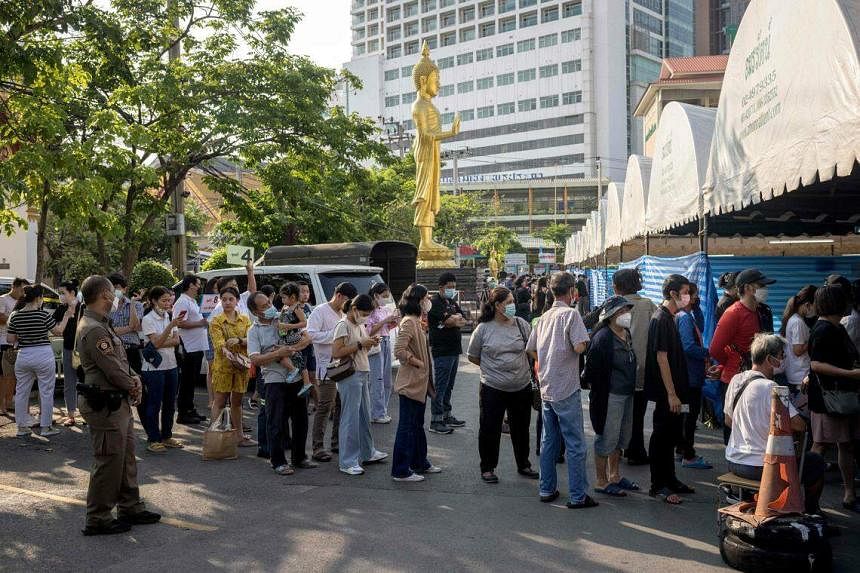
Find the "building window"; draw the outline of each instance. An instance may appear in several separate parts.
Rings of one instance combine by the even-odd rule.
[[[481,49],[476,51],[476,61],[483,61],[488,60],[493,58],[493,48],[487,48]]]
[[[390,70],[386,70],[384,73],[384,77],[385,81],[390,81],[395,80],[399,78],[399,69],[392,69]]]
[[[398,95],[391,96],[385,97],[385,107],[397,107],[400,103],[400,96]]]
[[[375,52],[379,50],[379,42],[378,38],[373,40],[369,41],[367,45],[368,47],[368,51],[371,52]]]
[[[365,44],[361,44],[359,45],[354,46],[354,55],[359,56],[364,54],[365,52]]]
[[[413,69],[413,65],[409,65],[401,68],[401,77],[406,78],[411,78]]]
[[[364,39],[366,36],[366,30],[363,28],[357,30],[353,30],[353,42],[355,42]]]
[[[406,18],[418,15],[418,4],[417,0],[415,1],[404,4],[403,8],[404,12],[404,17]]]
[[[432,11],[436,9],[436,0],[422,0],[422,12],[426,13]]]
[[[477,110],[477,117],[480,119],[492,117],[494,116],[494,106],[486,106],[484,107],[479,107]]]
[[[562,102],[564,105],[568,105],[582,102],[582,91],[574,91],[572,92],[567,92],[562,94]]]
[[[452,6],[456,3],[456,0],[440,0],[439,7],[440,9]]]
[[[478,9],[479,17],[482,18],[490,16],[495,13],[495,7],[494,0],[489,0],[479,4]]]
[[[410,22],[404,24],[404,36],[408,37],[417,35],[419,31],[419,24],[417,20]]]
[[[561,36],[561,43],[570,43],[581,39],[581,28],[575,28],[570,30],[562,31]]]
[[[413,102],[416,98],[416,92],[409,92],[401,95],[401,98],[402,104],[408,104]]]
[[[392,42],[401,38],[401,30],[400,26],[395,26],[397,27],[392,27],[388,28],[386,36],[388,42]]]
[[[463,110],[459,111],[461,121],[470,121],[475,119],[475,113],[473,109]]]
[[[422,32],[426,33],[434,31],[437,29],[437,21],[435,16],[422,19]]]
[[[402,51],[400,44],[395,46],[389,46],[387,49],[387,59],[395,59],[401,57]]]
[[[448,85],[440,86],[438,95],[441,97],[449,96],[454,94],[455,88],[454,84],[450,84]]]
[[[506,56],[512,55],[514,52],[514,46],[513,42],[508,44],[500,45],[496,47],[496,57],[499,58]]]
[[[539,70],[539,74],[541,78],[553,77],[558,75],[558,64],[553,64],[549,65],[541,66]]]
[[[460,23],[465,23],[471,21],[475,19],[475,6],[469,6],[460,9]]]
[[[457,83],[457,93],[459,94],[466,93],[470,92],[474,90],[474,80],[470,80],[466,81]]]
[[[437,36],[430,36],[423,39],[422,42],[427,42],[429,50],[435,50],[438,46]]]
[[[661,14],[663,13],[663,4],[662,0],[634,0],[635,3],[639,5],[649,9],[656,13]]]
[[[520,20],[519,27],[524,28],[533,26],[537,25],[538,21],[537,12],[535,11],[527,13],[523,14],[520,14]]]
[[[408,42],[404,44],[404,55],[413,55],[418,53],[420,48],[419,41],[415,40],[417,41]]]
[[[454,116],[454,112],[445,112],[447,113],[442,113],[440,117],[440,123],[445,124],[447,124],[453,122]]]
[[[537,0],[519,0],[519,6],[521,9],[533,6],[537,4]]]
[[[441,34],[440,39],[442,47],[455,45],[456,41],[456,33],[453,31]]]
[[[479,37],[483,38],[486,37],[491,36],[495,34],[495,22],[486,22],[488,23],[483,23],[479,25]]]
[[[367,29],[367,35],[370,36],[376,36],[379,32],[380,27],[378,23],[374,23],[374,24],[369,25]]]
[[[374,9],[370,9],[367,13],[367,19],[370,20],[375,20],[378,18],[379,14],[378,8],[372,8]]]
[[[468,52],[466,53],[458,54],[456,58],[457,58],[457,65],[464,65],[473,63],[473,59],[474,53],[472,52]]]
[[[477,89],[480,90],[489,89],[493,87],[493,78],[491,75],[490,77],[480,78],[477,81]]]
[[[517,42],[517,53],[534,50],[536,44],[535,39],[531,39],[523,40]]]
[[[569,17],[578,16],[582,14],[582,2],[578,0],[579,1],[568,2],[562,5],[562,16],[565,18]]]
[[[582,70],[582,62],[580,58],[573,60],[562,62],[562,73],[569,73],[578,72]],[[657,64],[658,69],[660,64]]]
[[[443,28],[449,27],[456,24],[456,15],[455,11],[450,11],[440,15],[440,27]]]
[[[535,68],[529,68],[531,69],[521,70],[517,72],[517,82],[525,82],[534,80],[536,77],[536,72]]]
[[[516,0],[498,0],[498,10],[499,14],[511,11],[516,9]]]
[[[538,43],[540,48],[545,48],[557,45],[558,43],[558,34],[551,34],[545,35],[540,37]]]
[[[638,10],[634,9],[633,14],[633,19],[634,27],[652,32],[661,36],[663,32],[662,26],[662,22],[659,18]]]
[[[536,109],[537,103],[535,98],[528,98],[530,99],[519,100],[517,106],[518,104],[518,111],[521,112],[532,111]]]
[[[540,99],[540,108],[543,109],[555,107],[559,105],[559,95],[552,95],[550,96],[542,96]]]
[[[502,33],[512,31],[516,29],[516,17],[508,17],[510,18],[499,19],[498,25],[499,33]]]
[[[510,72],[512,73],[501,74],[496,77],[496,83],[498,87],[514,84],[514,73]]]
[[[497,111],[498,115],[504,115],[513,114],[515,111],[515,106],[514,102],[510,102],[497,105]]]
[[[440,70],[450,68],[454,66],[455,61],[453,56],[447,56],[449,57],[440,58],[437,62],[437,66]]]
[[[550,6],[542,9],[541,14],[541,22],[545,23],[559,20],[559,11],[557,6]]]
[[[475,39],[475,28],[473,27],[466,28],[460,29],[460,42],[470,41]]]

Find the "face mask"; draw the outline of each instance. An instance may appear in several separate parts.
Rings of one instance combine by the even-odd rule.
[[[271,320],[276,319],[279,313],[277,309],[273,306],[269,306],[263,313],[263,318],[266,320]]]
[[[761,287],[756,290],[754,294],[755,299],[757,303],[762,304],[766,303],[768,296],[768,287]]]
[[[116,299],[120,299],[123,297],[123,293],[122,290],[118,289],[115,289],[114,294],[114,295]]]
[[[680,297],[680,305],[679,303],[680,308],[685,308],[690,305],[691,295],[687,294],[682,294]]]
[[[453,299],[456,295],[456,289],[445,288],[445,297],[451,299]]]
[[[119,304],[119,299],[114,296],[112,300],[112,306],[111,311],[112,313],[117,312]]]
[[[355,320],[356,320],[356,324],[360,325],[364,325],[367,321],[367,317],[356,315]]]
[[[424,313],[429,313],[432,307],[432,303],[428,300],[424,299],[426,300],[422,300],[421,307]]]
[[[632,317],[631,313],[627,312],[616,318],[616,325],[625,329],[629,329],[631,325]]]
[[[516,305],[513,303],[506,305],[504,311],[505,316],[509,318],[513,318],[515,316],[516,312]]]
[[[776,375],[785,373],[784,372],[784,360],[780,360],[777,366],[774,367],[774,374]]]

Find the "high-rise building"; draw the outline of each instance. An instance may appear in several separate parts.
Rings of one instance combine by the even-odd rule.
[[[741,19],[751,0],[696,0],[695,43],[695,55],[709,55],[728,54]]]

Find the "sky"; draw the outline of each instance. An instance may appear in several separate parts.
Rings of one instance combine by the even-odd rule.
[[[271,10],[291,6],[299,9],[305,15],[297,27],[289,48],[295,53],[309,56],[318,64],[339,70],[351,57],[351,27],[350,0],[258,0],[257,10]]]

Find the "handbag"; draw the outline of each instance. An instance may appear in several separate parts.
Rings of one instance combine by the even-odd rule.
[[[530,379],[530,385],[532,393],[532,408],[536,411],[541,411],[542,407],[542,400],[539,382],[535,370],[535,363],[527,353],[526,355],[529,367]],[[518,329],[524,342],[524,353],[528,343],[526,337],[518,318],[515,318]]]
[[[246,354],[239,352],[233,352],[225,348],[223,351],[225,357],[236,370],[243,371],[248,371],[252,365],[250,359]],[[221,325],[224,331],[225,341],[230,338],[227,331],[225,323]]]
[[[148,341],[145,345],[142,352],[143,359],[155,368],[159,367],[163,360],[163,358],[158,350],[155,346],[152,341]]]
[[[341,381],[351,376],[355,373],[355,363],[351,356],[340,360],[336,363],[329,364],[326,369],[326,375],[328,379],[337,382]]]
[[[840,416],[848,416],[860,414],[860,392],[856,391],[834,390],[830,390],[822,389],[822,395],[825,407],[829,415]]]
[[[213,460],[238,459],[238,432],[232,428],[230,413],[229,408],[225,408],[204,433],[203,440],[202,457],[204,461]]]

